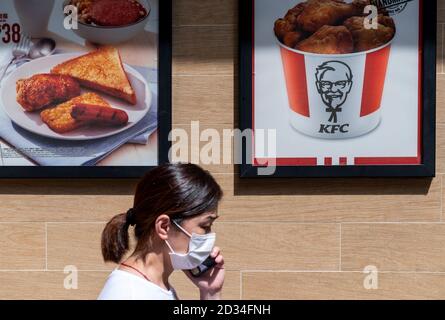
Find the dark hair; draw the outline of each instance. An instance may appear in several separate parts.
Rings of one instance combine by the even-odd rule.
[[[129,248],[129,225],[135,225],[134,231],[137,242],[135,252],[138,257],[144,257],[151,249],[152,244],[151,240],[155,222],[160,215],[165,214],[174,219],[186,218],[209,212],[216,211],[219,202],[223,193],[220,187],[210,173],[193,164],[164,164],[148,172],[139,182],[136,189],[133,208],[126,213],[122,213],[112,218],[103,230],[101,243],[103,260],[119,263]]]

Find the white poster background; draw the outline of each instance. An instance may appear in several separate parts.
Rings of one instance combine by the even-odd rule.
[[[295,130],[289,123],[289,105],[286,88],[281,57],[273,30],[275,20],[284,16],[290,8],[303,1],[293,0],[255,0],[255,32],[254,43],[255,47],[254,64],[255,69],[254,108],[254,129],[277,129],[277,158],[318,158],[321,163],[321,159],[347,157],[349,164],[353,164],[353,159],[357,157],[418,157],[418,75],[419,58],[418,54],[419,36],[419,0],[410,1],[404,11],[393,16],[397,29],[395,38],[391,50],[382,102],[382,122],[374,131],[361,137],[343,140],[327,140],[308,137]],[[265,156],[257,152],[255,156],[260,158]]]

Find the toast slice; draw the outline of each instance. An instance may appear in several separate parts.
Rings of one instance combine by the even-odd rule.
[[[72,110],[75,105],[80,104],[96,105],[106,107],[112,107],[105,100],[95,93],[90,92],[74,98],[53,108],[44,110],[40,114],[42,121],[48,125],[50,129],[58,133],[66,133],[74,130],[84,125],[89,124],[89,121],[80,121],[73,118],[71,114]]]
[[[111,46],[107,46],[79,57],[64,62],[54,67],[51,71],[53,74],[68,75],[74,78],[78,81],[85,87],[103,92],[110,95],[124,100],[134,105],[136,104],[136,95],[131,85],[123,66],[120,55],[117,49]]]

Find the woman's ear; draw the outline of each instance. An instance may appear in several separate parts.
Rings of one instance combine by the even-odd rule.
[[[155,231],[161,240],[167,240],[168,238],[168,233],[170,229],[171,225],[171,221],[168,215],[163,214],[158,217],[155,222]]]

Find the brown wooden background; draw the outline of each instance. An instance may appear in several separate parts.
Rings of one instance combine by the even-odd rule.
[[[439,0],[438,25],[438,177],[432,180],[280,180],[240,181],[234,173],[233,167],[228,165],[208,167],[222,185],[226,195],[220,211],[222,218],[217,222],[218,241],[226,258],[228,270],[224,298],[242,299],[282,298],[286,299],[387,298],[445,298],[445,239],[443,177],[445,166],[445,73],[443,62],[443,39],[445,35],[445,0]],[[103,265],[100,254],[99,237],[105,222],[114,215],[130,208],[135,181],[22,180],[18,181],[1,181],[0,186],[0,299],[95,299],[113,265]],[[237,120],[237,0],[174,0],[174,38],[173,115],[174,127],[189,129],[191,120],[200,120],[201,127],[232,128]],[[375,265],[380,269],[378,290],[364,290],[362,269],[368,265]],[[180,273],[172,280],[181,298],[198,298],[197,292]],[[79,270],[79,290],[65,290],[63,268],[74,264]]]

